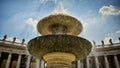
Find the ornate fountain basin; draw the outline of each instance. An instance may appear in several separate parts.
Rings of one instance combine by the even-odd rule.
[[[42,34],[43,35],[49,35],[59,33],[63,33],[69,35],[78,35],[80,32],[81,34],[81,32],[83,28],[81,22],[77,19],[71,16],[62,14],[54,14],[56,15],[51,15],[44,18],[38,22],[37,27],[38,32]]]
[[[43,59],[43,56],[48,53],[57,52],[70,53],[75,55],[76,57],[76,59],[82,59],[86,57],[89,53],[91,51],[92,45],[89,41],[83,38],[75,36],[69,35],[43,35],[45,36],[40,36],[32,39],[30,40],[27,46],[28,50],[30,53],[31,54],[35,57],[41,59]]]

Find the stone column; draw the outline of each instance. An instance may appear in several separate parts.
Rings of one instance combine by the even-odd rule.
[[[21,58],[22,57],[21,54],[19,54],[17,64],[16,68],[20,68]]]
[[[81,68],[80,60],[77,60],[77,68]]]
[[[44,68],[45,66],[44,62],[45,61],[41,60],[41,64],[40,68]]]
[[[83,60],[80,60],[80,64],[81,66],[79,67],[84,68]]]
[[[95,56],[95,58],[96,68],[99,68],[99,65],[98,56]]]
[[[109,68],[109,63],[107,57],[108,56],[104,56],[105,62],[105,68]]]
[[[119,62],[117,57],[118,56],[114,55],[114,59],[116,67],[116,68],[120,68]]]
[[[26,64],[27,62],[26,68],[30,68],[30,67],[31,55],[29,55],[27,59],[27,61]]]
[[[36,59],[36,68],[40,68],[40,60],[38,59]]]
[[[87,57],[86,60],[87,66],[85,67],[90,68],[89,59],[89,57]]]
[[[1,58],[2,53],[0,51],[0,60]]]
[[[5,68],[9,68],[11,60],[12,55],[13,54],[9,53],[7,61]]]

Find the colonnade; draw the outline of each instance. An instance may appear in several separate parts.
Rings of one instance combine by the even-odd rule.
[[[86,66],[86,68],[92,68],[90,66],[91,62],[88,60],[92,59],[90,58],[91,56],[88,56],[85,61],[86,63],[86,64],[82,61],[81,60],[77,60],[77,68],[84,68],[84,63]],[[36,60],[35,63],[36,64],[34,68],[45,68],[45,64],[43,60],[35,59]],[[115,66],[115,68],[120,68],[120,63],[118,59],[117,55],[112,55],[113,57],[114,62]],[[101,68],[100,65],[99,58],[98,57],[100,56],[93,56],[94,57],[94,61],[91,61],[95,63],[94,66],[95,64],[95,68]],[[11,63],[12,55],[12,53],[9,53],[7,59],[5,68],[9,68]],[[104,60],[102,60],[105,64],[105,68],[111,68],[109,65],[108,56],[106,55],[101,56],[104,57]],[[28,55],[26,61],[26,68],[30,68],[30,65],[32,56],[30,55]],[[20,68],[22,56],[21,54],[18,54],[18,56],[16,68]],[[2,54],[1,52],[0,55],[0,59],[2,55]]]
[[[113,55],[114,59],[113,59],[115,63],[113,64],[115,64],[115,68],[120,68],[120,62],[118,60],[117,55]],[[109,63],[107,55],[103,55],[104,59],[104,60],[101,61],[105,62],[105,67],[103,68],[111,68],[109,65]],[[100,64],[99,61],[98,56],[94,56],[95,62],[95,68],[100,68]],[[77,62],[77,68],[84,68],[84,66],[83,63],[84,65],[83,61],[79,60]],[[90,68],[90,64],[91,64],[89,61],[90,57],[89,55],[86,59],[86,68]]]
[[[35,63],[35,67],[33,68],[44,68],[45,64],[43,60],[35,59],[36,60]],[[12,53],[9,53],[7,58],[6,61],[7,59],[6,64],[4,67],[6,68],[10,68],[11,64],[12,57]],[[28,55],[26,61],[27,59],[26,64],[26,68],[31,68],[30,65],[32,56],[30,55]],[[17,62],[16,65],[17,63],[16,68],[20,68],[22,57],[21,53],[20,55],[19,53],[18,56]],[[0,53],[0,58],[1,60],[2,53]]]
[[[35,68],[45,68],[45,64],[43,60],[35,59],[36,60],[35,65],[36,63]],[[6,63],[6,64],[5,68],[9,68],[10,66],[11,61],[12,57],[12,53],[9,53]],[[115,63],[115,67],[118,68],[120,68],[120,63],[119,65],[120,61],[119,63],[117,55],[113,55],[114,58],[113,59]],[[95,59],[94,63],[95,61],[95,68],[100,68],[100,63],[98,57],[99,56],[94,56],[94,61]],[[103,55],[104,59],[103,61],[105,62],[105,68],[110,68],[108,59],[107,55]],[[16,68],[20,68],[22,56],[21,54],[18,54],[18,56]],[[27,58],[26,64],[26,68],[30,68],[30,65],[32,56],[30,55],[28,55]],[[77,62],[77,68],[84,68],[84,64],[83,61],[79,60]],[[90,57],[89,55],[86,59],[86,68],[90,68],[90,64],[91,64],[89,60],[90,58]],[[1,55],[2,55],[0,52],[0,57],[1,59]]]

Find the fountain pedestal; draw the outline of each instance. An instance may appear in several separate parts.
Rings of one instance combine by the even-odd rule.
[[[74,54],[69,53],[57,52],[52,52],[54,53],[49,53],[43,56],[43,58],[47,63],[47,64],[46,68],[71,68],[72,66],[71,62],[75,60],[76,58]]]

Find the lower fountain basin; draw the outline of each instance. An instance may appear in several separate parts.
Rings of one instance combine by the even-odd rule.
[[[83,38],[75,36],[69,35],[43,35],[45,36],[41,36],[34,38],[28,42],[28,43],[27,47],[30,54],[37,58],[42,59],[43,59],[43,56],[48,53],[57,52],[70,53],[75,55],[77,60],[79,59],[83,59],[84,58],[90,53],[92,46],[92,44],[87,40]]]

